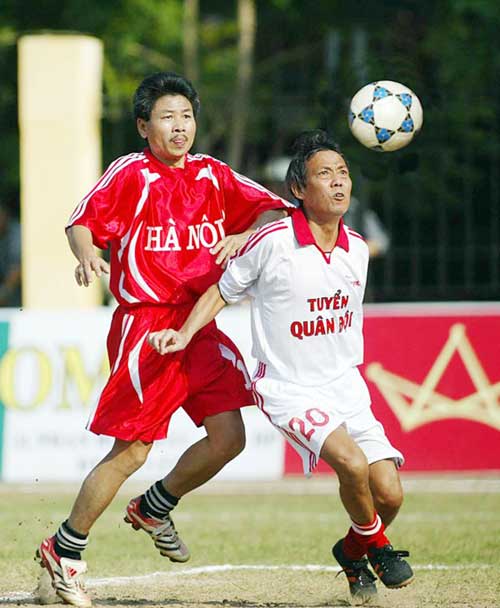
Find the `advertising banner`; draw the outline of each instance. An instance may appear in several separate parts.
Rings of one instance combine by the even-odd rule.
[[[500,305],[373,305],[367,307],[365,321],[365,363],[361,369],[371,393],[373,411],[384,426],[391,442],[406,455],[405,471],[477,471],[500,470]],[[62,312],[2,311],[0,317],[0,479],[4,481],[80,481],[109,449],[113,440],[86,432],[85,425],[108,375],[105,340],[111,316],[111,310],[103,308],[91,311]],[[220,479],[276,479],[284,474],[302,474],[302,466],[297,455],[256,407],[244,408],[247,437],[246,450],[219,474]],[[156,443],[146,465],[136,473],[135,479],[159,479],[172,467],[185,449],[204,435],[204,429],[196,429],[182,410],[175,414],[168,439]],[[225,308],[218,324],[237,342],[251,374],[256,366],[251,351],[248,304]],[[331,472],[321,461],[317,472]]]
[[[477,471],[500,470],[500,304],[471,305],[396,305],[367,307],[364,326],[365,342],[365,363],[361,369],[372,396],[372,408],[376,416],[382,423],[390,440],[405,455],[404,471]],[[299,459],[287,444],[285,462],[285,473],[300,473],[301,469]],[[319,463],[318,472],[330,472],[325,463]]]
[[[111,315],[111,310],[103,308],[91,311],[36,312],[32,311],[5,313],[0,318],[0,468],[2,481],[15,482],[80,481],[107,452],[113,443],[111,438],[93,435],[84,428],[108,375],[108,364],[105,349],[105,342]],[[272,479],[282,477],[284,455],[283,440],[255,406],[243,410],[247,434],[247,448],[218,475],[225,479]],[[168,439],[156,442],[147,462],[135,475],[135,479],[155,480],[164,476],[174,465],[185,449],[205,435],[204,429],[197,429],[181,409],[172,420]],[[244,356],[251,360],[249,324],[246,316],[243,322],[240,307],[233,307],[224,312],[219,325],[233,335],[238,325],[248,331],[239,332],[237,343]]]

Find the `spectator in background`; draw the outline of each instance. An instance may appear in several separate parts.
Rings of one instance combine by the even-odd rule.
[[[13,219],[9,210],[6,205],[0,202],[0,306],[7,307],[19,307],[21,304],[21,241],[20,226],[19,222]]]
[[[354,230],[360,233],[365,239],[367,243],[370,257],[371,259],[383,256],[387,251],[390,245],[390,239],[385,228],[376,213],[364,202],[352,196],[350,208],[344,216],[345,223]]]
[[[366,304],[377,300],[376,294],[375,277],[374,271],[378,260],[381,260],[388,250],[390,245],[390,239],[387,231],[376,213],[363,201],[355,197],[352,197],[350,206],[343,219],[348,226],[363,236],[367,244],[371,264],[375,259],[375,265],[371,266],[371,270],[368,274],[364,300]]]
[[[298,206],[298,202],[291,196],[286,185],[285,180],[286,174],[291,158],[287,156],[278,156],[269,159],[263,168],[262,175],[262,183],[270,190],[285,199],[289,199],[293,203]]]

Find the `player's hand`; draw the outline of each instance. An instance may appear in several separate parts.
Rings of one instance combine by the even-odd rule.
[[[93,255],[82,260],[75,269],[75,278],[78,285],[87,287],[93,282],[94,274],[98,277],[101,277],[103,273],[108,275],[110,271],[109,263],[97,255]]]
[[[254,232],[250,231],[242,233],[228,236],[220,240],[215,246],[210,249],[210,253],[217,256],[215,261],[216,263],[225,267],[231,257],[237,251],[245,244],[249,237]]]
[[[183,350],[189,342],[188,337],[184,333],[176,331],[172,329],[167,329],[149,333],[148,342],[159,354],[163,355]]]

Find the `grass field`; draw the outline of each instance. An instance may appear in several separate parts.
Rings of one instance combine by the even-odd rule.
[[[176,512],[176,526],[194,555],[188,564],[174,564],[159,556],[146,534],[134,531],[122,521],[123,510],[129,497],[143,490],[131,483],[120,494],[95,527],[85,556],[89,564],[88,585],[96,606],[243,607],[311,607],[348,605],[347,583],[343,574],[337,577],[338,569],[330,554],[331,545],[347,531],[348,522],[338,498],[335,479],[292,480],[272,484],[215,482],[185,498]],[[473,484],[456,479],[405,480],[406,500],[400,515],[389,531],[395,547],[409,550],[417,578],[412,585],[402,590],[385,590],[380,583],[378,606],[409,608],[436,606],[447,608],[492,608],[500,606],[500,482],[492,478]],[[77,488],[0,485],[0,605],[28,605],[36,603],[32,593],[41,570],[32,558],[36,545],[67,516]]]

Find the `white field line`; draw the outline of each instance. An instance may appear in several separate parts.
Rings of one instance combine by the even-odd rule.
[[[303,565],[238,565],[224,564],[222,565],[211,565],[185,569],[169,572],[162,571],[142,575],[87,579],[85,584],[89,588],[94,588],[108,586],[125,586],[133,584],[146,584],[164,579],[170,579],[178,577],[192,576],[202,574],[212,574],[222,572],[247,570],[260,571],[295,571],[318,572],[332,572],[336,573],[341,570],[339,566],[328,566],[311,564]],[[475,569],[491,569],[494,565],[486,564],[448,565],[444,564],[420,564],[411,566],[415,571],[457,571]],[[37,599],[33,592],[15,591],[0,597],[0,603],[11,602],[33,601]]]

